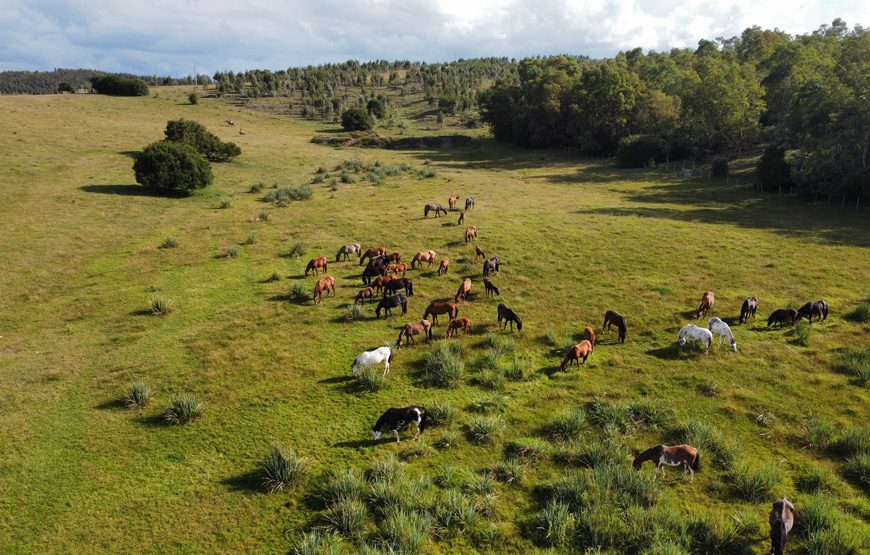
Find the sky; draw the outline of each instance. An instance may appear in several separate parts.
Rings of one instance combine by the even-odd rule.
[[[276,69],[332,62],[381,59],[437,62],[484,56],[521,57],[565,53],[601,58],[636,47],[657,50],[696,46],[701,38],[733,37],[752,25],[798,34],[810,32],[840,16],[850,27],[870,24],[870,3],[866,0],[723,0],[712,2],[689,0],[316,0],[0,0],[0,70],[50,70],[57,67],[180,76],[201,73],[211,75],[217,70]]]

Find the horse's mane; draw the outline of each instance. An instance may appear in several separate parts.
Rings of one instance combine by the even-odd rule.
[[[382,414],[377,421],[371,430],[376,431],[380,429],[387,419],[392,417],[397,409],[395,408],[390,408]]]

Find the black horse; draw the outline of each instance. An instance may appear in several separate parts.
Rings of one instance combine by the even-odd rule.
[[[796,320],[798,312],[792,308],[787,308],[785,309],[776,309],[769,317],[767,323],[767,327],[778,325],[782,328],[787,322],[790,326],[794,324]]]
[[[500,294],[498,289],[492,282],[485,278],[484,277],[484,281],[485,291],[487,296],[496,296]]]
[[[511,331],[513,331],[513,324],[517,323],[517,331],[521,331],[523,326],[522,321],[519,317],[513,310],[502,303],[498,305],[497,309],[498,315],[498,323],[502,325],[502,329],[506,329],[509,322],[510,324]]]
[[[616,326],[619,336],[620,343],[624,343],[626,332],[626,319],[620,314],[613,310],[609,310],[605,313],[604,322],[601,330],[606,331],[610,330],[612,326]]]
[[[818,321],[826,320],[828,313],[828,306],[825,300],[819,300],[814,302],[809,302],[804,305],[797,311],[797,315],[795,321],[798,321],[806,316],[811,324],[814,316],[818,316]]]
[[[393,296],[385,297],[381,300],[376,308],[376,317],[379,318],[381,310],[385,310],[385,316],[388,315],[392,316],[392,309],[401,306],[402,308],[402,315],[407,314],[407,297],[401,293]]]
[[[390,295],[394,294],[403,289],[404,289],[407,296],[413,296],[413,285],[412,280],[405,278],[398,279],[394,279],[389,281],[384,284],[384,296]]]
[[[364,270],[362,276],[363,284],[370,285],[372,278],[376,277],[379,275],[384,275],[387,273],[389,264],[389,256],[379,256],[371,259]]]
[[[742,324],[748,323],[750,318],[755,318],[758,305],[758,301],[755,296],[751,296],[744,300],[741,309],[739,319],[739,323]]]
[[[488,277],[490,273],[494,272],[498,273],[500,269],[500,260],[498,256],[494,256],[484,262],[482,271],[483,277]]]
[[[428,419],[428,414],[425,408],[421,406],[413,405],[402,408],[391,408],[384,412],[372,428],[373,435],[375,440],[379,440],[384,428],[395,433],[397,442],[400,441],[399,431],[409,425],[414,424],[416,428],[415,440],[424,430]]]
[[[771,547],[771,552],[775,555],[783,555],[788,534],[792,529],[794,522],[794,506],[786,497],[773,503],[772,509],[769,516]]]

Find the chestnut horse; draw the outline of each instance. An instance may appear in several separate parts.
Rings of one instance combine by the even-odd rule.
[[[421,265],[425,262],[427,262],[429,267],[433,264],[437,256],[435,252],[431,250],[427,251],[421,251],[416,254],[413,258],[411,264],[412,269],[416,268],[417,264]]]
[[[442,211],[446,216],[447,212],[440,204],[434,203],[429,203],[424,206],[424,217],[428,217],[429,211],[434,211],[436,216],[436,217],[440,217]]]
[[[712,291],[706,291],[702,296],[701,302],[696,312],[696,318],[700,318],[702,316],[706,316],[716,300]]]
[[[314,288],[314,304],[318,304],[322,300],[322,296],[325,291],[327,296],[331,290],[333,296],[335,296],[335,278],[328,276],[317,281]]]
[[[644,462],[649,461],[653,461],[655,465],[654,479],[660,469],[663,476],[665,471],[664,465],[671,466],[684,466],[683,476],[685,477],[686,472],[691,472],[691,482],[694,478],[694,474],[699,468],[699,455],[697,449],[691,446],[683,444],[683,445],[672,446],[658,445],[647,450],[639,454],[633,461],[633,466],[635,470],[639,470]]]
[[[448,202],[449,208],[450,210],[454,210],[456,206],[456,204],[459,199],[459,197],[455,195],[449,197]]]
[[[602,331],[610,331],[613,325],[618,329],[619,339],[621,343],[624,343],[626,332],[626,319],[621,315],[615,311],[609,310],[605,313],[604,322],[602,326]]]
[[[504,319],[504,322],[501,329],[505,329],[510,322],[511,331],[513,331],[513,324],[517,323],[517,330],[521,332],[522,328],[522,322],[518,315],[513,310],[503,303],[498,305],[497,309],[498,319],[498,323],[501,325]]]
[[[317,272],[317,268],[323,268],[323,273],[326,274],[327,272],[327,261],[326,257],[318,257],[320,258],[311,259],[306,267],[305,272],[305,276],[308,278],[309,272],[313,271],[316,276]]]
[[[389,274],[385,275],[379,275],[373,280],[371,285],[374,287],[376,293],[380,293],[387,283],[395,279],[398,279],[398,276],[394,274]]]
[[[446,335],[447,338],[454,337],[457,335],[458,330],[463,330],[465,335],[469,334],[471,321],[466,317],[462,317],[464,318],[451,319],[447,326]]]
[[[404,278],[404,276],[408,269],[407,263],[402,263],[398,264],[390,264],[388,267],[388,272],[398,275],[400,272]]]
[[[467,243],[473,241],[477,239],[478,233],[476,226],[472,226],[467,229],[465,235],[465,242]]]
[[[460,286],[455,297],[455,302],[458,303],[466,299],[470,291],[472,284],[471,278],[466,278]]]
[[[773,503],[769,516],[771,547],[771,552],[774,555],[783,555],[784,553],[787,537],[793,526],[794,522],[794,507],[788,498],[784,498]]]
[[[355,300],[355,304],[363,304],[366,299],[374,300],[374,289],[371,287],[367,287],[367,288],[360,290],[357,295]]]
[[[440,276],[445,274],[448,272],[449,264],[449,259],[450,258],[447,257],[443,258],[439,266],[437,273]]]
[[[414,323],[409,323],[400,331],[396,345],[401,348],[402,337],[405,336],[407,346],[411,343],[415,343],[414,336],[420,335],[424,335],[428,343],[432,338],[431,324],[428,320],[424,319]]]
[[[460,212],[459,217],[457,223],[457,225],[461,225],[464,221],[465,217],[465,211],[463,210],[461,211]]]
[[[581,364],[585,367],[587,358],[593,352],[593,346],[591,342],[585,339],[568,350],[560,367],[561,371],[565,371],[565,368],[572,362],[576,361],[578,369],[581,367],[580,360],[582,357],[583,363]]]
[[[386,255],[386,247],[376,247],[369,249],[362,254],[360,258],[359,265],[364,265],[366,258],[371,259],[375,257],[380,256]]]
[[[769,327],[773,324],[782,327],[787,323],[793,325],[797,319],[798,311],[792,308],[787,308],[785,309],[776,309],[769,317],[767,323],[767,327]]]
[[[477,260],[481,258],[485,260],[486,259],[486,255],[485,253],[479,246],[475,245],[475,247],[476,255],[475,260]]]
[[[593,328],[590,326],[585,328],[583,335],[584,339],[590,342],[594,349],[596,341],[596,335]]]
[[[424,313],[423,319],[429,319],[430,315],[432,318],[432,322],[437,322],[437,316],[443,314],[448,314],[451,319],[455,319],[458,314],[458,309],[457,305],[451,302],[442,302],[434,301],[429,304]]]

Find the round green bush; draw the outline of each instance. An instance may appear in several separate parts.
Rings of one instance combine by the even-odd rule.
[[[370,131],[374,126],[374,121],[365,108],[351,108],[342,113],[342,126],[345,131]]]
[[[209,162],[190,145],[168,141],[159,141],[147,146],[144,150],[136,159],[133,166],[136,181],[142,185],[158,192],[189,195],[195,190],[206,187],[212,183],[213,176]]]

